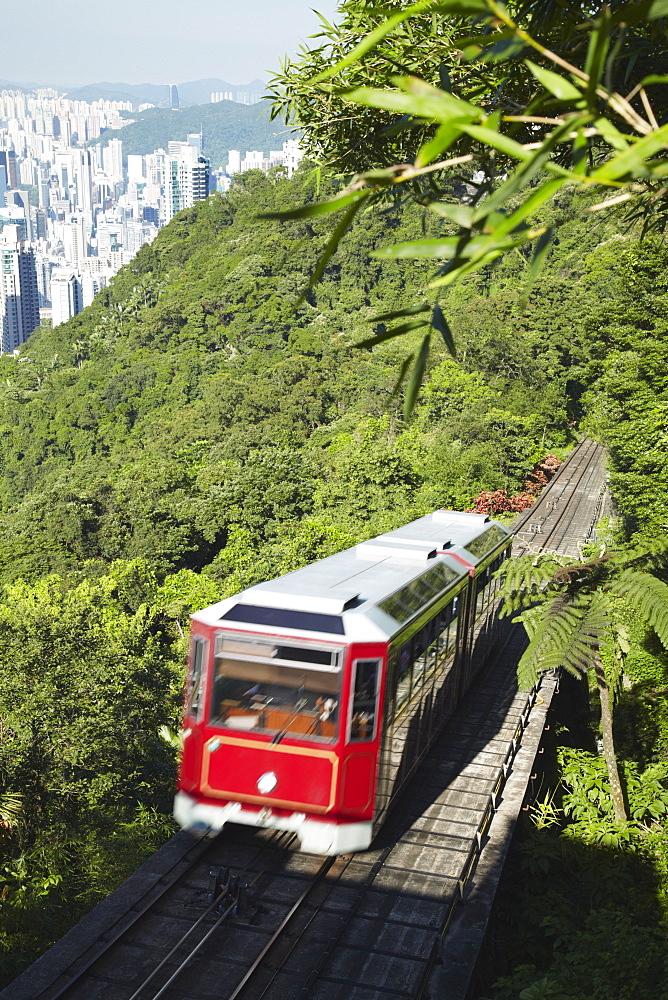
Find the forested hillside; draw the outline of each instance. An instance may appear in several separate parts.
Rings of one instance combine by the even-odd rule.
[[[284,141],[295,133],[286,129],[280,121],[270,122],[265,107],[258,104],[248,106],[228,101],[179,109],[150,108],[143,112],[133,112],[131,123],[113,133],[113,137],[122,140],[124,157],[131,153],[145,155],[161,148],[167,150],[169,140],[185,141],[189,133],[204,133],[205,155],[210,159],[213,170],[227,165],[229,149],[238,149],[244,154],[250,149],[259,149],[267,155],[270,149],[280,149]],[[111,136],[108,131],[90,144],[106,144]]]
[[[581,425],[612,443],[618,500],[631,528],[662,524],[668,513],[661,479],[667,410],[665,277],[667,252],[661,243],[640,245],[613,219],[579,222],[577,197],[566,188],[549,211],[574,218],[562,226],[539,283],[524,296],[527,260],[518,253],[451,290],[447,305],[460,360],[436,351],[411,424],[403,422],[401,398],[392,394],[406,342],[360,350],[352,346],[383,326],[368,322],[377,314],[422,302],[429,262],[382,262],[369,256],[374,247],[447,225],[417,208],[359,217],[320,282],[295,308],[332,227],[330,219],[278,222],[261,217],[323,195],[306,170],[291,181],[254,171],[239,178],[227,196],[216,195],[174,219],[82,314],[63,326],[36,331],[19,358],[0,357],[0,653],[5,668],[0,676],[0,890],[3,900],[0,935],[7,980],[167,836],[176,754],[160,727],[177,728],[188,611],[442,506],[465,509],[481,489],[519,491],[534,463],[549,451],[564,455]]]

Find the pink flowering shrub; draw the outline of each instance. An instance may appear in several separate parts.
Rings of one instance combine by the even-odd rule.
[[[560,460],[554,455],[548,455],[534,466],[526,481],[524,491],[512,497],[508,496],[506,490],[483,491],[473,501],[473,507],[468,510],[472,512],[491,515],[499,513],[519,513],[531,506],[535,501],[538,494],[548,483],[562,464]]]

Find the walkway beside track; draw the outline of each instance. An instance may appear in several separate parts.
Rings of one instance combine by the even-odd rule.
[[[137,872],[0,995],[0,1000],[94,1000],[129,1000],[150,964],[168,952],[172,924],[183,926],[187,915],[203,913],[211,864],[227,865],[264,887],[255,900],[250,892],[252,920],[223,925],[180,980],[160,994],[166,1000],[307,1000],[469,1000],[475,968],[491,914],[493,901],[517,819],[525,797],[557,679],[545,676],[537,693],[517,692],[515,669],[525,641],[521,627],[506,623],[503,644],[455,712],[371,848],[322,868],[322,860],[290,846],[260,846],[264,860],[256,861],[257,846],[265,844],[265,833],[233,832],[215,840],[212,852],[199,858],[191,837],[179,833]],[[599,517],[605,485],[602,450],[587,440],[580,443],[533,507],[512,526],[522,551],[547,549],[577,556]],[[185,885],[177,886],[175,900],[149,913],[131,941],[103,958],[90,978],[69,989],[68,976],[83,966],[174,878],[187,869]],[[306,901],[283,938],[277,937],[297,895]],[[147,1000],[155,994],[151,988],[140,999]]]

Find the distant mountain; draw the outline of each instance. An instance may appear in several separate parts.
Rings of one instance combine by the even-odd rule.
[[[278,121],[270,122],[265,104],[247,106],[227,101],[214,104],[208,104],[177,110],[153,108],[136,115],[134,122],[118,130],[106,130],[94,143],[104,145],[111,137],[123,140],[123,154],[147,154],[158,148],[166,149],[170,140],[185,140],[188,134],[203,131],[206,155],[214,168],[226,166],[228,149],[238,149],[243,153],[251,149],[257,149],[267,153],[271,149],[280,149],[284,140],[294,133]]]
[[[67,98],[74,100],[93,101],[99,99],[123,101],[132,101],[136,108],[140,103],[152,103],[158,106],[165,105],[167,98],[167,84],[155,84],[147,83],[136,85],[118,83],[100,82],[67,91]],[[262,80],[256,79],[247,84],[233,84],[217,78],[212,78],[177,84],[181,107],[188,107],[208,103],[211,92],[217,91],[248,92],[263,93],[266,85]]]
[[[29,92],[43,86],[43,84],[32,83],[20,84],[10,81],[0,79],[0,90],[12,90],[16,91]]]
[[[147,84],[134,86],[123,84],[102,83],[104,84],[93,84],[66,91],[65,96],[71,100],[90,102],[101,100],[131,102],[135,108],[142,103],[151,103],[158,104],[165,99],[166,87]]]

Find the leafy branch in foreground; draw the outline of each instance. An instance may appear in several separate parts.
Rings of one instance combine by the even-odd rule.
[[[567,183],[594,193],[589,214],[624,204],[648,226],[668,215],[668,124],[663,124],[667,75],[649,71],[640,44],[651,30],[663,31],[668,0],[646,0],[601,6],[597,12],[579,3],[567,4],[569,30],[560,51],[558,21],[551,27],[552,47],[540,38],[532,3],[511,14],[511,8],[493,0],[429,0],[400,8],[388,1],[372,9],[390,15],[360,36],[363,13],[352,0],[342,5],[346,31],[325,25],[333,63],[323,65],[323,47],[306,54],[301,70],[287,69],[275,82],[275,113],[306,111],[307,125],[329,127],[324,106],[329,107],[337,124],[331,145],[345,164],[343,116],[377,119],[383,136],[407,133],[420,138],[409,162],[386,163],[354,174],[339,197],[283,214],[292,218],[346,211],[330,238],[310,281],[318,280],[357,210],[374,211],[389,197],[415,199],[443,221],[444,235],[382,247],[373,255],[383,259],[427,259],[440,263],[428,287],[441,290],[493,263],[510,250],[529,250],[528,287],[535,281],[555,230],[538,219],[542,210]],[[402,374],[411,369],[405,403],[406,417],[412,411],[425,369],[431,339],[428,331]],[[428,82],[413,65],[416,28],[424,34],[429,72],[439,65],[439,82]],[[444,315],[438,303],[422,325],[440,332],[452,354],[455,347]],[[465,167],[471,195],[457,201],[446,185],[454,169]],[[366,346],[418,329],[419,323],[404,323],[360,344]],[[377,130],[369,129],[369,144],[376,156],[397,151],[391,141],[378,142]],[[380,60],[386,69],[377,76],[386,86],[372,87],[368,60]]]
[[[624,658],[629,649],[626,631],[616,612],[616,604],[620,599],[652,626],[664,647],[668,649],[668,585],[648,572],[629,568],[629,555],[612,553],[585,563],[569,563],[552,555],[523,556],[509,562],[498,572],[503,582],[504,616],[525,608],[519,618],[526,628],[529,643],[518,664],[518,684],[525,689],[531,687],[545,671],[562,667],[576,677],[582,677],[593,669],[600,698],[603,753],[608,773],[616,820],[626,822],[626,807],[615,754],[612,715],[614,692],[622,677]],[[647,555],[647,564],[653,567],[668,557],[668,539],[654,541]],[[606,668],[601,653],[603,645],[612,652],[611,665]],[[633,553],[633,563],[642,563],[642,554],[637,548]]]

